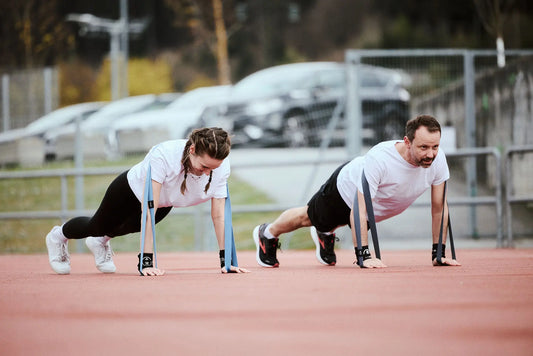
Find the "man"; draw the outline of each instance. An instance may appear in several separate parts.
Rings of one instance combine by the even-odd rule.
[[[437,250],[442,214],[444,208],[443,252],[445,249],[448,209],[444,196],[444,186],[449,177],[449,171],[444,153],[439,148],[441,133],[441,126],[433,116],[421,115],[409,121],[406,125],[406,134],[403,140],[385,141],[375,146],[366,154],[340,166],[304,207],[293,208],[285,211],[272,224],[262,224],[254,229],[253,236],[257,249],[256,257],[258,264],[264,267],[280,267],[276,255],[280,235],[304,227],[311,226],[311,235],[316,246],[318,260],[323,264],[333,266],[337,263],[334,250],[335,228],[350,224],[356,256],[362,256],[364,268],[379,268],[386,267],[380,259],[372,258],[368,246],[368,230],[363,228],[361,232],[361,246],[357,246],[353,209],[359,209],[360,226],[368,226],[366,209],[361,180],[363,171],[368,181],[376,223],[399,214],[409,207],[418,197],[431,187],[431,196],[432,236],[433,240],[432,259],[434,265],[461,265],[455,260],[442,256],[441,263],[437,263]],[[358,206],[353,206],[356,192],[358,196]]]

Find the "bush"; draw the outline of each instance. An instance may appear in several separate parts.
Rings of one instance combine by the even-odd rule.
[[[151,59],[130,59],[128,67],[128,78],[129,96],[148,94],[157,94],[175,91],[172,85],[171,76],[171,70],[167,62],[161,59],[149,60]],[[108,57],[103,63],[95,83],[94,92],[94,100],[111,100],[111,62]]]

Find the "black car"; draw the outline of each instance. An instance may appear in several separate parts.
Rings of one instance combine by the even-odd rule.
[[[232,142],[233,146],[285,146],[298,147],[318,145],[328,132],[327,127],[335,111],[343,118],[346,87],[346,68],[344,64],[332,62],[313,62],[282,65],[261,70],[246,77],[234,86],[229,101],[223,104],[206,108],[201,118],[204,125],[223,127],[233,134]],[[360,74],[363,126],[362,138],[368,143],[375,143],[383,140],[402,137],[405,124],[409,117],[409,94],[402,85],[403,77],[399,72],[385,68],[363,65]],[[343,144],[345,139],[345,123],[342,118],[334,129],[329,131],[329,138],[333,144]]]

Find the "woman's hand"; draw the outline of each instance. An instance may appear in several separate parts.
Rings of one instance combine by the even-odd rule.
[[[145,276],[161,276],[165,274],[165,271],[161,269],[151,267],[147,267],[142,269],[142,274]]]
[[[228,272],[225,267],[222,267],[221,269],[221,273],[245,273],[249,273],[250,271],[244,268],[240,267],[231,266],[230,269],[230,271]]]

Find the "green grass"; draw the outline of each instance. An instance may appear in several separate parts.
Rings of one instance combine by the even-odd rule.
[[[195,223],[195,215],[171,214],[157,225],[157,251],[190,251],[200,249],[216,250],[216,242],[209,213],[210,202],[198,209],[204,210],[205,216],[202,223]],[[31,179],[0,179],[0,212],[21,211],[61,210],[60,185],[59,178],[33,178]],[[0,253],[46,253],[44,238],[53,226],[62,224],[60,219],[11,219],[1,220],[2,228],[0,232]],[[281,212],[255,213],[235,213],[232,218],[237,250],[251,250],[255,248],[252,238],[252,229],[260,223],[273,221]],[[232,175],[229,183],[232,206],[241,205],[269,204],[274,202],[263,193]],[[85,209],[93,209],[97,208],[109,184],[116,176],[93,176],[84,178]],[[139,250],[139,234],[132,234],[115,238],[112,244],[115,251],[125,251],[130,252]],[[315,247],[309,236],[308,229],[301,229],[290,236],[290,249],[305,249]],[[132,157],[116,162],[90,162],[85,166],[90,167],[118,166],[129,167],[138,162],[142,157]],[[74,178],[68,178],[68,209],[75,209],[74,191],[75,187]],[[73,166],[72,162],[60,162],[46,165],[45,169],[69,168]],[[70,252],[85,251],[84,244],[72,241]],[[195,226],[201,226],[200,239],[195,242]],[[205,233],[209,237],[208,241],[203,241]]]

